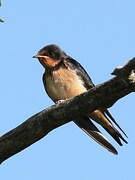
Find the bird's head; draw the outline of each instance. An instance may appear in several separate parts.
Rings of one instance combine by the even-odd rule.
[[[52,45],[54,44],[46,46],[39,50],[38,54],[32,57],[34,58],[38,58],[40,62],[45,68],[49,68],[54,67],[60,63],[66,55],[64,51],[63,51],[56,45]]]

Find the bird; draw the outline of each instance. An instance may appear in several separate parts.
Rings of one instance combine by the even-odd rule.
[[[48,95],[53,101],[54,103],[58,103],[62,101],[65,101],[87,91],[95,86],[90,77],[86,71],[79,62],[74,59],[62,50],[59,46],[54,44],[50,44],[50,45],[45,46],[39,50],[37,54],[33,56],[33,58],[37,58],[42,65],[45,69],[45,71],[43,74],[43,78],[42,78],[45,90]],[[97,123],[101,125],[112,137],[120,146],[123,146],[122,141],[126,143],[127,144],[128,143],[118,130],[118,127],[123,134],[127,137],[125,133],[120,127],[111,114],[108,109],[100,110],[102,109],[96,109],[96,110],[92,112],[87,116],[80,117],[80,119],[78,120],[74,120],[74,123],[81,129],[89,136],[99,144],[114,154],[118,154],[118,152],[115,148],[110,142],[101,132],[96,126],[95,124]]]

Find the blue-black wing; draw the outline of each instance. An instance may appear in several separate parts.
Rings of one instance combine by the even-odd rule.
[[[67,64],[69,68],[75,71],[76,71],[77,75],[80,76],[80,80],[81,78],[83,82],[86,89],[88,90],[94,87],[95,86],[90,77],[86,71],[81,65],[81,64],[74,59],[70,57],[68,57],[64,63],[65,63],[65,65]],[[125,132],[124,132],[113,117],[110,112],[107,109],[103,111],[102,112],[111,124],[111,121],[115,123],[115,124],[123,133],[127,138],[127,136]]]

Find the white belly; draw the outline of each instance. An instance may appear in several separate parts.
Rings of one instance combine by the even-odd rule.
[[[46,76],[46,90],[49,96],[55,101],[68,99],[80,94],[87,91],[83,84],[83,83],[74,72],[72,72],[67,69],[63,70],[65,71],[61,70],[55,71],[54,70],[52,78],[51,76]]]

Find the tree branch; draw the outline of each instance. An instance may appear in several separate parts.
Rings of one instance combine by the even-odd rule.
[[[10,131],[4,135],[0,137],[0,163],[1,163],[8,158],[24,149],[37,141],[46,135],[52,130],[68,122],[78,119],[82,116],[88,114],[96,109],[105,109],[110,107],[119,99],[129,94],[130,93],[135,91],[135,58],[133,58],[123,67],[118,67],[114,70],[112,74],[116,76],[110,80],[93,88],[87,92],[75,97],[72,99],[68,100],[63,103],[54,105],[36,114],[28,119],[23,123],[14,129]]]

